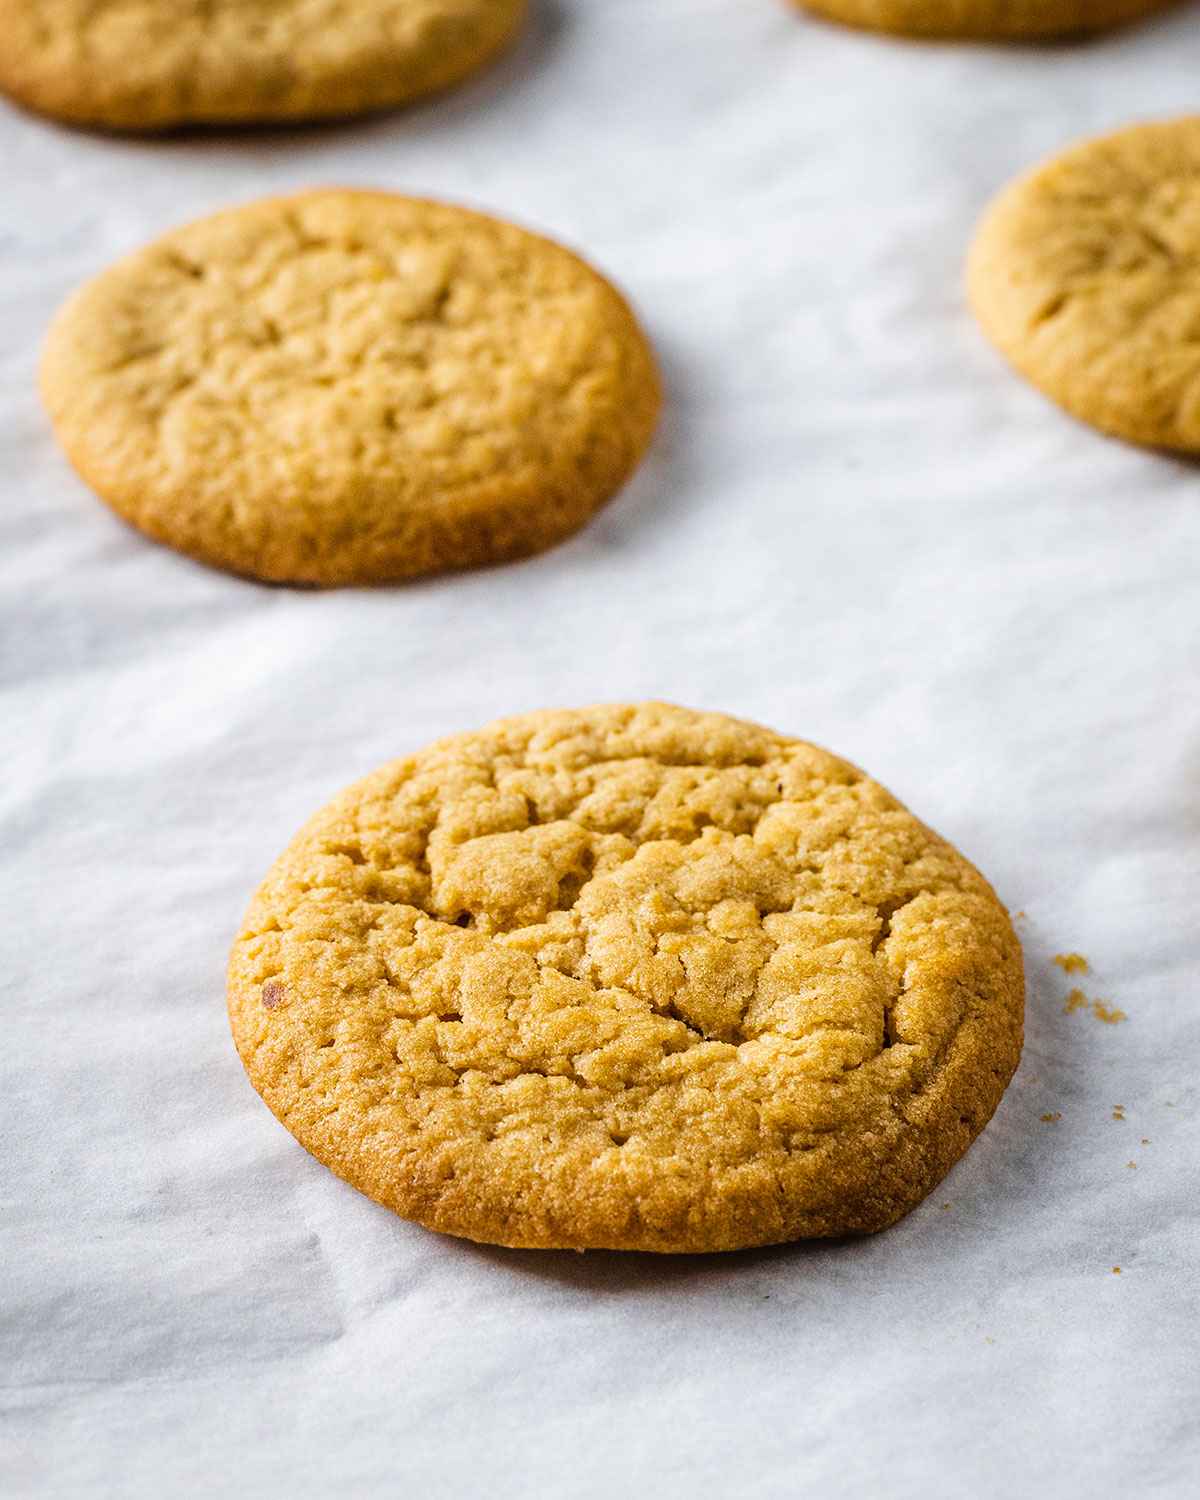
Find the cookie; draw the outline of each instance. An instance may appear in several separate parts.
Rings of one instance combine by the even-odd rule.
[[[854,27],[917,37],[1008,40],[1081,34],[1119,26],[1167,7],[1176,0],[797,0],[806,10]]]
[[[432,1229],[507,1246],[712,1251],[885,1228],[916,1205],[961,1156],[992,1114],[1020,1058],[1024,983],[1020,949],[1006,912],[982,876],[874,781],[822,749],[725,716],[657,704],[532,713],[440,741],[365,778],[303,828],[254,897],[230,957],[228,1004],[236,1044],[255,1088],[307,1150],[372,1198]]]
[[[457,207],[371,192],[328,189],[229,210],[166,235],[91,281],[68,302],[51,327],[42,362],[42,391],[59,439],[79,472],[118,513],[154,538],[215,566],[272,581],[329,585],[389,580],[523,556],[548,547],[577,529],[631,474],[651,438],[661,399],[653,356],[625,301],[600,275],[564,248],[510,225]]]
[[[69,123],[129,131],[155,131],[183,125],[311,119],[393,107],[454,84],[486,63],[517,30],[527,0],[361,0],[351,8],[341,0],[37,0],[0,0],[0,88],[27,108]]]
[[[1107,433],[1139,443],[1190,452],[1200,452],[1200,117],[1130,128],[1074,147],[1011,185],[986,213],[971,248],[968,271],[969,296],[983,329],[1011,363],[1038,388],[1077,417]]]

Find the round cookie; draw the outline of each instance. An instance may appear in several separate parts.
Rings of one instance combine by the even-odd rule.
[[[969,253],[969,297],[985,332],[1023,375],[1075,416],[1108,433],[1142,444],[1200,453],[1200,116],[1166,123],[1140,125],[1074,147],[1011,185],[986,212]]]
[[[510,225],[457,207],[371,192],[327,190],[235,208],[168,234],[94,279],[70,299],[51,327],[42,362],[42,391],[59,439],[79,472],[118,513],[153,537],[210,564],[267,580],[329,585],[387,580],[528,555],[567,537],[618,489],[636,466],[655,429],[661,394],[653,356],[625,301],[599,274],[562,247]]]
[[[1021,1055],[1023,961],[1009,918],[985,880],[955,851],[858,770],[817,747],[720,715],[647,704],[533,713],[440,741],[354,785],[303,828],[254,897],[230,957],[228,1000],[234,1038],[255,1089],[308,1151],[375,1200],[433,1229],[508,1246],[710,1251],[885,1228],[918,1203],[964,1152],[994,1111]]]
[[[341,0],[0,0],[0,88],[26,107],[69,123],[122,130],[153,131],[188,124],[279,121],[337,116],[392,107],[449,86],[482,66],[516,32],[527,0],[361,0],[351,8]]]
[[[1013,40],[1086,33],[1119,26],[1171,5],[1176,0],[795,0],[805,8],[830,19],[859,28],[910,36],[988,40]]]

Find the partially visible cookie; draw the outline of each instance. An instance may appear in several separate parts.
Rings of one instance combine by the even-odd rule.
[[[72,124],[150,132],[187,124],[278,121],[336,116],[396,106],[453,84],[485,64],[517,30],[527,0],[333,0],[0,0],[0,88],[28,108]]]
[[[235,1041],[253,1084],[283,1123],[321,1161],[382,1204],[433,1229],[510,1246],[710,1251],[885,1228],[918,1203],[960,1157],[991,1116],[1020,1058],[1024,991],[1020,948],[1005,910],[973,866],[860,771],[819,748],[734,719],[655,703],[526,714],[435,743],[355,784],[302,829],[254,897],[231,955],[227,998]]]
[[[1173,4],[1176,0],[795,0],[809,10],[850,26],[917,37],[1008,40],[1059,36],[1096,31],[1122,25]]]
[[[986,213],[970,250],[968,274],[970,300],[986,333],[1019,371],[1075,416],[1108,433],[1143,444],[1200,453],[1200,116],[1138,126],[1075,146],[1009,186]]]
[[[628,478],[651,438],[661,399],[653,354],[623,298],[598,273],[561,246],[510,225],[457,207],[364,191],[324,190],[228,210],[168,234],[100,275],[71,298],[50,328],[42,365],[42,390],[59,438],[78,471],[118,513],[153,537],[210,564],[267,580],[328,585],[389,580],[523,556],[550,546],[578,528]]]

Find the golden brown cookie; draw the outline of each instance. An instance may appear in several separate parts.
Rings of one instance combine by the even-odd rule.
[[[330,585],[393,579],[523,556],[550,546],[578,528],[630,475],[651,438],[661,399],[653,356],[625,301],[595,270],[553,242],[462,208],[379,193],[329,189],[237,207],[168,234],[86,284],[62,309],[48,334],[41,387],[59,439],[81,474],[118,513],[153,537],[213,565],[268,580]]]
[[[151,131],[182,125],[320,118],[392,107],[453,84],[483,65],[516,32],[527,0],[327,0],[0,0],[0,88],[26,107],[67,122],[120,130]]]
[[[432,1229],[509,1246],[709,1251],[885,1228],[918,1203],[964,1152],[994,1111],[1022,1050],[1023,978],[1020,949],[1004,907],[973,867],[861,772],[821,749],[730,718],[654,703],[526,714],[435,743],[352,786],[302,830],[255,895],[230,958],[228,999],[234,1037],[254,1087],[312,1154],[371,1197]]]
[[[1200,116],[1170,122],[1136,126],[1070,149],[1008,187],[985,215],[970,252],[968,277],[971,302],[985,331],[1018,370],[1072,414],[1104,431],[1135,442],[1192,452],[1200,451]]]
[[[1177,0],[795,0],[806,9],[833,20],[859,28],[918,37],[1009,40],[1078,34],[1116,27],[1174,4]]]

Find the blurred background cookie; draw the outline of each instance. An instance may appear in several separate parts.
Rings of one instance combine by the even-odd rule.
[[[1070,35],[1114,27],[1167,7],[1176,0],[796,0],[806,8],[825,17],[860,28],[914,36],[1006,40]]]
[[[1009,186],[989,209],[978,230],[969,257],[969,293],[979,321],[992,341],[1033,384],[1077,417],[1106,432],[1139,443],[1200,453],[1200,116],[1172,121],[1139,125],[1074,146]]]
[[[527,0],[359,0],[351,6],[340,0],[0,0],[0,88],[26,107],[70,123],[133,131],[154,131],[182,125],[310,119],[389,108],[452,85],[484,64],[516,32]]]
[[[651,438],[661,401],[653,355],[624,299],[601,275],[563,247],[511,225],[458,207],[366,191],[323,190],[236,207],[169,234],[97,276],[70,299],[51,327],[42,362],[42,391],[59,439],[80,473],[117,512],[151,536],[210,564],[271,581],[323,584],[380,581],[524,556],[554,544],[580,526],[630,475]]]

